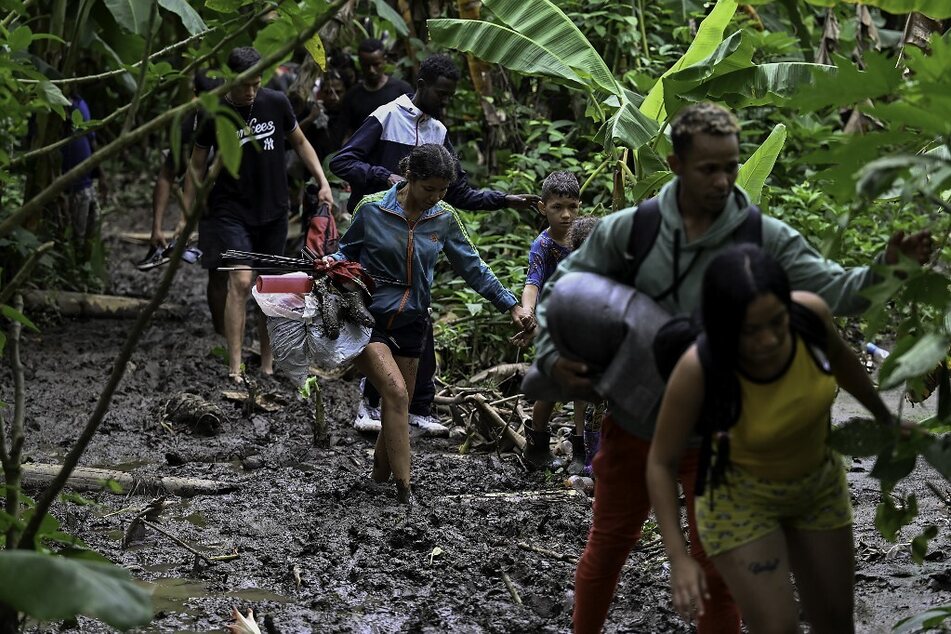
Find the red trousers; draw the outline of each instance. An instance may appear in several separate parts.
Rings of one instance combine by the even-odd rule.
[[[650,443],[627,433],[606,415],[602,428],[599,451],[593,461],[595,477],[595,493],[592,525],[586,546],[576,571],[573,621],[575,634],[598,634],[603,627],[623,565],[641,536],[642,526],[651,509],[646,480],[646,466]],[[710,596],[698,628],[700,634],[739,634],[740,619],[739,612],[725,583],[705,554],[697,534],[694,507],[694,492],[699,450],[694,449],[687,452],[681,462],[680,477],[686,496],[691,554],[705,569]]]

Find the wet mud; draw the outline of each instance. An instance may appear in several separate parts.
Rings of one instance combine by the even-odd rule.
[[[574,566],[571,560],[581,554],[590,522],[591,500],[564,485],[561,478],[527,473],[512,453],[458,453],[459,440],[414,437],[413,475],[418,503],[410,509],[396,503],[393,486],[370,481],[372,439],[351,428],[359,397],[356,378],[322,381],[323,399],[331,446],[312,446],[314,404],[299,397],[289,380],[262,378],[253,357],[246,360],[260,392],[280,394],[287,403],[274,412],[250,411],[221,395],[236,388],[227,381],[227,365],[212,351],[224,343],[213,331],[204,303],[205,273],[196,265],[183,265],[169,300],[187,306],[185,319],[154,320],[141,340],[106,417],[81,464],[130,471],[138,475],[204,478],[238,483],[237,492],[187,498],[169,496],[158,520],[162,527],[209,557],[237,554],[237,558],[208,564],[152,529],[121,547],[134,512],[149,503],[151,496],[87,491],[93,507],[61,502],[53,510],[66,529],[155,589],[155,619],[143,632],[223,631],[232,606],[253,609],[264,632],[569,632]],[[37,462],[60,461],[87,420],[132,324],[130,320],[69,319],[37,315],[42,332],[26,334],[22,352],[28,386],[26,457]],[[856,612],[860,631],[883,632],[901,618],[951,600],[949,519],[923,483],[938,476],[922,464],[899,489],[917,492],[921,513],[913,529],[934,522],[942,531],[930,560],[920,567],[911,561],[908,545],[887,544],[873,528],[878,483],[868,477],[871,461],[854,461],[850,478],[856,510],[857,583]],[[670,608],[664,554],[649,523],[642,547],[627,562],[609,618],[607,632],[680,632],[688,629]],[[117,239],[118,232],[148,227],[144,209],[127,218],[109,218],[105,229],[110,256],[110,293],[148,298],[164,269],[141,273],[132,264],[146,249]],[[223,412],[219,433],[204,436],[163,416],[168,401],[186,393],[200,397]],[[0,371],[0,400],[12,403],[12,380],[6,363]],[[80,632],[110,631],[93,620],[79,619]],[[522,604],[508,590],[502,574],[507,575]],[[836,417],[846,418],[852,413],[845,404]],[[917,533],[903,532],[905,543]]]

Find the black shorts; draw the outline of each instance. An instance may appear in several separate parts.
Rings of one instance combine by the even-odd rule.
[[[229,249],[274,255],[283,255],[288,231],[288,220],[286,216],[266,224],[257,226],[249,226],[235,218],[219,216],[202,219],[199,224],[199,248],[202,252],[202,266],[207,269],[214,269],[224,265],[233,265],[248,264],[248,261],[230,260],[222,261],[220,254]]]
[[[420,358],[425,347],[429,325],[429,316],[421,316],[407,324],[388,330],[384,327],[389,318],[377,317],[377,324],[373,327],[369,343],[382,343],[388,346],[394,356],[414,358]]]

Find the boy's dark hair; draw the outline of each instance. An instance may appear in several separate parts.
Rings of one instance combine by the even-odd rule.
[[[439,77],[444,77],[452,81],[457,82],[460,78],[460,72],[450,57],[445,54],[437,54],[429,57],[421,63],[418,78],[429,84],[435,83]]]
[[[227,65],[230,70],[235,73],[242,73],[257,64],[261,59],[260,53],[252,47],[238,47],[231,50],[228,57]]]
[[[541,193],[541,198],[543,202],[548,200],[554,196],[560,196],[580,200],[580,186],[576,177],[568,171],[555,171],[546,177],[542,184]]]
[[[193,89],[196,94],[202,94],[213,90],[222,84],[223,80],[216,78],[209,78],[204,70],[200,70],[196,72],[193,81]]]
[[[740,125],[733,114],[721,106],[707,102],[703,102],[689,105],[676,116],[671,125],[671,139],[674,153],[680,158],[684,158],[691,147],[694,135],[699,134],[706,134],[720,136],[734,135],[739,139]]]
[[[425,180],[431,178],[442,178],[447,180],[451,183],[456,180],[457,170],[457,160],[445,146],[437,144],[423,144],[413,148],[409,155],[400,160],[399,167],[402,174],[413,180]]]
[[[372,53],[384,50],[384,46],[381,40],[374,38],[367,38],[362,40],[358,48],[358,53]]]
[[[599,223],[601,218],[593,216],[583,216],[575,219],[569,229],[567,236],[567,242],[571,251],[577,250]]]

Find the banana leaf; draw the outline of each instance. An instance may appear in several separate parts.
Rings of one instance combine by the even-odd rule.
[[[105,0],[105,5],[112,14],[117,23],[128,31],[140,35],[146,34],[149,26],[148,22],[151,4],[150,0]]]
[[[427,21],[430,38],[437,45],[469,53],[487,62],[500,64],[507,68],[524,74],[541,75],[560,79],[588,91],[588,86],[582,78],[554,53],[521,34],[506,27],[482,21],[453,19],[432,19]]]
[[[682,100],[697,101],[711,99],[723,102],[734,108],[769,105],[784,105],[804,90],[814,88],[817,77],[823,74],[834,75],[837,67],[816,64],[797,62],[782,62],[758,65],[715,76],[688,89],[681,89],[677,96]]]
[[[919,12],[933,19],[940,20],[951,18],[951,3],[946,0],[805,0],[810,4],[825,7],[830,7],[840,4],[864,4],[868,6],[873,6],[893,14],[902,15],[914,12]],[[767,4],[773,0],[752,0],[749,4]]]
[[[157,0],[160,6],[178,15],[187,31],[192,35],[203,32],[208,28],[197,12],[190,6],[186,0]]]
[[[867,51],[863,59],[866,69],[860,71],[850,59],[836,54],[832,54],[838,70],[834,74],[817,68],[813,89],[797,95],[790,105],[801,112],[811,112],[830,107],[839,107],[848,106],[878,97],[896,95],[904,81],[901,68],[896,67],[894,60],[874,51]]]
[[[585,36],[563,12],[553,3],[548,0],[484,0],[483,4],[487,7],[503,22],[512,29],[549,51],[583,77],[589,77],[600,89],[613,94],[620,94],[620,88],[611,71]]]
[[[744,40],[742,32],[738,31],[727,38],[706,57],[689,66],[669,75],[663,82],[664,106],[667,116],[673,116],[683,105],[685,101],[696,100],[689,96],[695,88],[717,77],[753,67],[752,56],[755,49],[749,40]]]
[[[763,143],[739,169],[736,184],[746,190],[754,204],[759,204],[762,197],[762,192],[766,179],[771,172],[784,145],[787,133],[785,125],[777,124]]]
[[[633,102],[626,98],[621,101],[621,107],[607,120],[605,134],[605,146],[608,148],[615,144],[634,149],[642,146],[651,142],[658,132],[659,128],[657,122],[649,118],[641,112]]]
[[[720,44],[723,40],[725,30],[729,24],[737,8],[737,0],[718,0],[717,4],[708,16],[703,20],[693,41],[683,56],[664,73],[648,94],[640,108],[642,113],[657,121],[664,121],[667,117],[664,101],[664,83],[667,76],[690,66],[695,63],[708,57]]]

